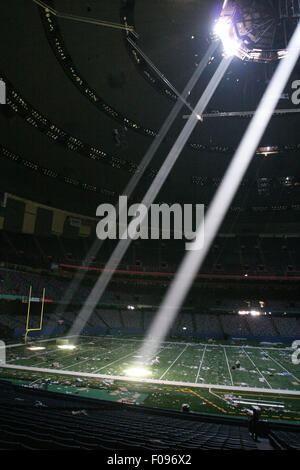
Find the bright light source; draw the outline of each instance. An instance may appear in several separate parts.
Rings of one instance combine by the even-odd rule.
[[[76,348],[76,346],[75,345],[67,344],[60,344],[62,345],[57,345],[58,350],[59,349],[66,350],[72,350]]]
[[[239,48],[239,44],[233,36],[232,31],[233,26],[231,20],[221,17],[216,23],[214,28],[214,32],[220,39],[222,41],[225,53],[229,57],[237,54]]]
[[[250,313],[252,316],[259,316],[260,314],[260,312],[259,311],[251,310]]]
[[[33,351],[37,351],[46,349],[45,347],[39,346],[31,346],[26,349]]]
[[[249,315],[249,314],[253,316],[259,316],[260,314],[260,312],[255,310],[251,310],[249,311],[245,310],[245,311],[242,310],[237,312],[239,313],[237,314],[242,315]]]
[[[150,375],[151,375],[151,371],[143,367],[139,366],[135,366],[124,371],[126,374],[127,375],[133,377],[144,377]]]

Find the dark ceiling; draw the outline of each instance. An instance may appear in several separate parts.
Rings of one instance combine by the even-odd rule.
[[[153,131],[158,131],[174,104],[173,94],[143,61],[137,64],[124,32],[114,29],[48,16],[31,0],[2,0],[0,23],[0,74],[8,83],[8,105],[0,107],[0,144],[19,158],[13,161],[2,151],[0,162],[0,189],[44,203],[81,213],[95,215],[96,208],[104,199],[115,201],[123,189],[151,143]],[[120,23],[126,17],[129,24],[134,24],[139,36],[137,44],[176,89],[182,91],[207,49],[212,23],[223,1],[195,0],[138,0],[134,1],[112,0],[44,0],[51,6],[62,12]],[[169,202],[179,201],[205,203],[209,202],[249,122],[249,118],[208,118],[198,125],[164,185],[157,200]],[[278,145],[282,150],[273,156],[256,155],[247,173],[246,178],[234,202],[238,207],[292,205],[300,202],[300,150],[283,150],[283,146],[299,144],[299,114],[273,117],[261,143],[265,146]],[[274,69],[274,65],[247,63],[235,58],[206,111],[254,111]],[[150,170],[140,183],[135,195],[137,199],[146,191],[152,181],[151,172],[158,170],[185,121],[182,116],[191,112],[184,106],[170,133],[151,163]],[[220,61],[221,53],[220,48],[188,99],[193,107]],[[280,108],[295,108],[290,99],[279,101]],[[285,92],[291,95],[291,81],[300,77],[297,67]],[[45,169],[52,170],[59,176],[55,179],[45,176]],[[95,191],[84,190],[85,185],[93,186]],[[85,90],[93,90],[96,100]],[[124,126],[124,118],[130,121]],[[21,97],[25,102],[17,101]]]

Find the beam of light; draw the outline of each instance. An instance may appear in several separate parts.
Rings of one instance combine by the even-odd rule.
[[[138,39],[139,36],[132,26],[126,26],[118,23],[110,22],[92,18],[78,16],[71,14],[67,13],[59,12],[44,2],[40,0],[33,0],[33,2],[42,8],[47,12],[48,11],[55,16],[62,19],[66,19],[86,23],[93,24],[101,26],[107,27],[124,30],[131,33]]]
[[[152,160],[156,152],[170,129],[183,106],[183,102],[178,99],[161,128],[158,134],[153,141],[143,158],[136,173],[132,177],[123,191],[123,195],[126,195],[129,199]],[[181,96],[185,99],[195,86],[206,67],[209,61],[220,44],[212,43],[205,54],[183,91]],[[73,296],[77,291],[86,273],[83,271],[79,270],[74,277],[69,286],[64,294],[61,305],[57,307],[55,314],[57,315],[65,312]],[[80,266],[89,266],[92,260],[98,253],[104,241],[96,239],[89,250]],[[116,213],[119,214],[119,205],[117,204],[116,209]]]
[[[37,351],[46,349],[45,347],[39,346],[31,346],[26,349],[33,351]]]
[[[199,249],[186,254],[175,278],[168,290],[164,300],[155,318],[139,354],[145,357],[154,354],[166,336],[207,254],[248,167],[270,120],[279,99],[297,62],[300,52],[300,22],[289,44],[287,56],[280,62],[252,120],[249,125],[208,210],[205,220],[200,223],[194,244],[196,249],[200,236],[204,232],[204,247],[198,245]]]
[[[140,377],[145,377],[151,375],[151,371],[150,370],[145,368],[145,367],[134,366],[124,371],[124,372],[127,376],[139,378]]]
[[[174,144],[147,192],[141,204],[149,208],[159,192],[196,125],[199,121],[197,117],[202,115],[206,107],[226,72],[233,58],[224,58],[217,69],[196,106],[195,111],[190,117]],[[131,243],[131,238],[123,239],[122,236],[106,265],[104,270],[96,282],[91,292],[84,305],[81,309],[70,330],[69,335],[75,336],[79,335],[87,322],[113,275],[114,271],[120,262]],[[137,228],[130,223],[128,229],[131,229],[132,234],[137,233]]]

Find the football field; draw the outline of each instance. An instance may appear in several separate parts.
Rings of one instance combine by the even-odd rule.
[[[50,380],[70,385],[70,380],[75,388],[83,383],[90,386],[101,388],[101,384],[109,384],[110,393],[123,387],[140,392],[146,398],[144,404],[159,407],[179,407],[183,400],[193,403],[195,411],[245,415],[245,408],[257,403],[266,412],[265,416],[300,421],[300,365],[293,364],[292,359],[293,350],[289,347],[266,345],[225,344],[204,342],[165,341],[157,354],[159,358],[158,364],[147,365],[148,376],[141,376],[128,373],[140,363],[139,352],[143,339],[134,338],[103,336],[83,336],[78,340],[74,349],[60,349],[56,338],[32,341],[26,345],[20,343],[8,345],[6,351],[6,364],[0,368],[0,378],[28,378],[27,384]],[[71,337],[68,344],[72,344]],[[236,367],[237,362],[241,365]]]
[[[162,344],[157,354],[159,358],[159,363],[148,367],[149,374],[146,378],[134,377],[134,379],[151,383],[175,383],[181,385],[189,384],[197,387],[206,387],[211,385],[215,387],[261,389],[268,391],[275,390],[300,393],[300,365],[293,364],[291,348],[265,346],[233,345],[185,342],[167,341]],[[28,368],[38,370],[45,369],[68,375],[109,377],[127,380],[131,378],[126,372],[140,362],[139,351],[142,340],[108,336],[98,337],[85,337],[80,338],[74,350],[58,349],[55,339],[39,341],[38,345],[44,349],[38,350],[32,350],[37,344],[33,341],[27,345],[19,344],[7,346],[7,352],[6,365],[10,368],[24,369]],[[240,362],[240,368],[235,367],[236,362]],[[72,344],[72,337],[68,340]]]

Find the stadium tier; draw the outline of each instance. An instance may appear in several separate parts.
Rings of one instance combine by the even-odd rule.
[[[260,308],[259,316],[253,317],[250,312],[259,302],[253,302],[248,315],[241,315],[247,302],[241,299],[223,296],[221,300],[216,301],[212,296],[201,292],[199,304],[203,304],[202,311],[190,306],[193,301],[193,297],[188,299],[169,332],[171,336],[181,337],[208,338],[223,340],[233,338],[242,338],[254,341],[288,342],[292,339],[297,339],[299,334],[300,316],[300,301],[291,302],[269,299],[264,302],[264,307]],[[41,304],[41,296],[44,286],[46,294],[46,306],[43,331],[35,334],[48,335],[50,331],[66,332],[76,317],[87,298],[93,283],[91,279],[74,291],[68,301],[64,298],[64,294],[73,278],[57,274],[39,274],[32,272],[0,268],[0,297],[4,303],[0,314],[1,324],[10,328],[12,333],[17,337],[24,334],[26,306],[28,302],[30,286],[32,287],[31,294],[35,308]],[[119,288],[108,289],[100,300],[97,308],[93,312],[86,326],[85,331],[90,333],[131,334],[141,335],[147,332],[155,316],[155,312],[163,297],[163,291],[158,287],[150,286],[151,294],[148,287],[140,285],[138,288],[124,287],[119,283]],[[14,299],[19,302],[24,312],[23,318],[20,314],[20,308],[8,315],[7,308],[9,301]],[[35,329],[39,322],[39,316],[35,313],[32,317],[31,323]],[[197,297],[197,292],[192,295]]]
[[[266,275],[297,275],[300,271],[300,260],[297,253],[296,247],[300,242],[298,237],[290,238],[275,238],[269,237],[265,238],[237,236],[232,238],[218,237],[215,241],[202,268],[202,273],[242,275],[246,274],[259,276]],[[7,262],[49,268],[56,263],[64,265],[76,266],[82,264],[88,250],[92,243],[90,239],[79,239],[22,235],[11,232],[0,232],[0,249],[1,259]],[[157,240],[157,245],[154,250],[147,241],[141,241],[138,246],[132,246],[118,268],[128,270],[174,272],[180,260],[180,256],[184,249],[184,243],[178,239],[167,244]],[[89,262],[92,268],[102,267],[106,260],[107,253],[112,250],[113,244],[108,242],[105,251],[101,250]]]
[[[195,451],[238,450],[254,451],[299,449],[300,401],[300,171],[299,117],[300,93],[300,0],[87,0],[1,0],[0,28],[1,52],[0,81],[0,450],[96,450],[100,469],[115,466],[143,469],[174,465],[205,465]]]
[[[179,452],[188,449],[256,450],[256,445],[252,440],[245,425],[223,424],[217,424],[213,422],[203,422],[195,417],[183,416],[178,413],[170,414],[159,412],[150,415],[147,408],[141,407],[137,410],[133,410],[131,406],[121,406],[103,401],[82,399],[78,398],[74,399],[70,397],[69,407],[65,408],[63,395],[54,392],[51,397],[46,393],[26,390],[16,387],[9,389],[3,382],[0,386],[0,421],[1,427],[0,450],[17,450],[74,450],[78,449],[91,450],[121,451],[127,449],[132,450],[136,449],[154,451],[175,449]],[[17,406],[13,409],[8,409],[7,404],[17,392],[20,399],[26,401],[27,408]],[[48,408],[46,412],[34,404],[41,403]],[[79,412],[84,409],[84,413]]]

